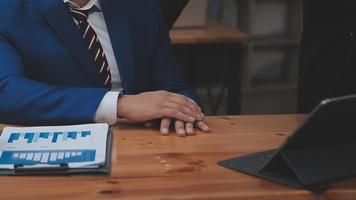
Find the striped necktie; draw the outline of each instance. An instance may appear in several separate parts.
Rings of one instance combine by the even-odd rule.
[[[66,5],[69,7],[70,12],[73,17],[78,23],[78,27],[80,31],[82,34],[84,40],[88,46],[90,54],[92,55],[95,63],[98,69],[98,72],[103,81],[105,87],[111,89],[112,85],[111,84],[111,75],[108,62],[101,44],[97,35],[95,31],[91,25],[89,24],[87,20],[89,12],[94,10],[97,8],[94,6],[88,10],[79,10],[74,8],[69,4]]]

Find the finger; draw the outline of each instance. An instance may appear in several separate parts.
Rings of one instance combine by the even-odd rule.
[[[193,123],[186,123],[185,126],[186,134],[189,135],[194,135],[195,134],[194,129],[194,127]]]
[[[197,113],[189,108],[185,106],[177,104],[178,103],[172,102],[166,102],[164,106],[170,109],[176,110],[185,114],[197,120],[198,120],[202,121],[201,120],[202,117],[200,113]]]
[[[167,102],[175,104],[179,106],[179,108],[188,108],[184,110],[185,113],[191,115],[196,118],[196,119],[201,121],[204,120],[205,117],[200,108],[193,100],[182,95],[172,93],[168,96],[170,96],[169,100]]]
[[[161,121],[160,131],[162,135],[169,135],[169,130],[171,123],[171,119],[167,118],[163,118]]]
[[[204,113],[202,112],[200,107],[199,106],[200,114],[199,113],[200,118],[199,121],[203,121],[205,118],[206,117]]]
[[[160,118],[170,118],[183,121],[186,122],[194,123],[196,120],[195,118],[188,115],[184,113],[171,108],[165,108],[161,110],[160,111]]]
[[[189,100],[195,104],[200,114],[200,115],[203,119],[199,120],[202,121],[204,120],[205,116],[205,114],[203,112],[202,108],[194,101],[190,99]]]
[[[200,112],[203,112],[200,106],[197,105]]]
[[[202,118],[204,119],[200,120],[198,121],[203,121],[205,118],[206,117],[200,106],[197,105],[200,112],[201,119]]]
[[[189,98],[187,98],[189,101],[193,103],[193,106],[194,104],[198,113],[198,118],[196,118],[200,121],[203,121],[205,118],[205,116],[201,108],[196,102]]]
[[[187,107],[194,112],[199,114],[200,112],[198,107],[196,103],[188,98],[182,95],[177,94],[173,93],[170,94],[170,98],[169,100],[173,102],[178,104],[179,105]]]
[[[182,137],[186,136],[185,128],[184,126],[184,122],[179,120],[178,119],[175,123],[175,127],[177,135]]]
[[[201,130],[203,130],[201,131],[208,133],[206,132],[210,132],[210,128],[206,123],[202,121],[198,121],[197,123],[196,121],[196,126]]]

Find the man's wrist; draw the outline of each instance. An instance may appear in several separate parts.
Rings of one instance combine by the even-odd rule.
[[[117,108],[116,106],[117,110],[117,118],[122,118],[122,116],[120,114],[120,110],[119,105],[121,101],[124,96],[124,91],[122,90],[118,92],[117,103]]]

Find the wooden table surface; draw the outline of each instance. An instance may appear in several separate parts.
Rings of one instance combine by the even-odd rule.
[[[177,28],[172,30],[170,34],[173,44],[209,44],[220,43],[218,44],[225,43],[246,43],[250,39],[250,35],[246,33],[240,31],[226,26],[216,22],[208,22],[206,26],[202,27],[190,28]]]
[[[114,128],[114,133],[112,173],[110,177],[77,176],[67,177],[0,177],[0,199],[12,200],[73,199],[118,199],[122,200],[129,199],[172,199],[177,200],[188,199],[211,200],[233,199],[250,200],[260,199],[265,200],[294,200],[298,199],[305,200],[320,199],[331,200],[347,199],[352,200],[356,199],[356,180],[350,180],[336,185],[324,195],[320,196],[312,194],[307,191],[293,189],[259,179],[218,166],[216,161],[250,153],[275,148],[303,121],[304,116],[298,115],[275,115],[273,116],[209,117],[207,120],[213,131],[209,134],[200,133],[193,137],[181,138],[174,136],[165,137],[158,134],[157,130],[146,130],[140,127],[135,127],[124,125]]]

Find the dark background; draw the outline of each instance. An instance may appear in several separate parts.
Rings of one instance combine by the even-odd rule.
[[[213,20],[233,28],[249,33],[252,39],[247,43],[243,52],[239,52],[229,56],[241,56],[242,60],[241,69],[242,73],[240,78],[242,83],[241,114],[272,114],[293,113],[297,113],[297,71],[299,56],[299,50],[302,27],[302,0],[297,0],[190,0],[193,1],[207,1],[208,5],[207,14],[208,20]],[[228,72],[223,68],[224,62],[231,62],[222,55],[232,53],[220,51],[217,54],[221,53],[221,60],[212,59],[208,52],[204,54],[204,49],[200,49],[198,53],[201,57],[198,62],[200,63],[195,70],[195,74],[204,74],[208,76],[211,81],[209,85],[212,95],[217,102],[222,91],[222,81]],[[228,101],[226,91],[222,97],[221,106],[211,106],[211,101],[207,92],[207,83],[196,78],[194,84],[197,89],[198,94],[208,114],[228,114]],[[186,63],[180,52],[175,54],[180,63]]]

